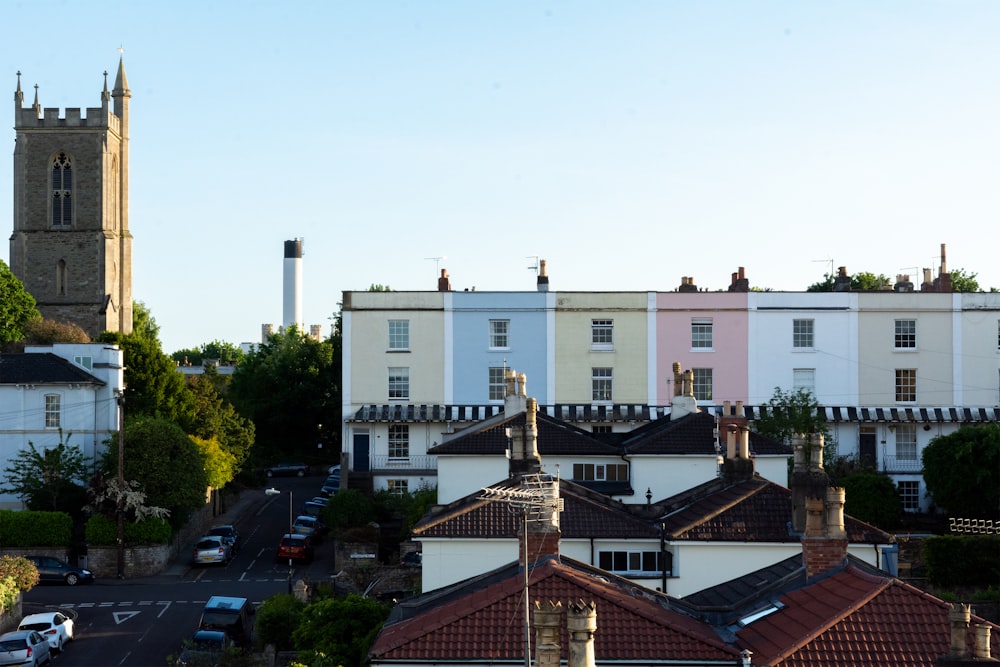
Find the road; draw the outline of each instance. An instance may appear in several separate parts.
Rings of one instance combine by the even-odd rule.
[[[194,633],[204,603],[213,595],[245,597],[257,604],[274,594],[288,591],[290,570],[287,562],[275,563],[277,543],[289,524],[289,498],[294,514],[303,503],[316,495],[325,475],[300,478],[276,478],[270,483],[282,493],[272,497],[258,512],[242,516],[234,522],[244,542],[240,552],[228,565],[172,567],[165,575],[135,580],[100,580],[88,586],[38,586],[24,595],[24,614],[32,613],[43,608],[60,608],[76,617],[76,638],[52,663],[61,667],[85,666],[102,667],[165,667],[169,656],[177,654],[183,641]],[[323,582],[332,576],[332,547],[329,540],[318,546],[315,562],[307,566],[295,565],[291,571],[291,581]]]

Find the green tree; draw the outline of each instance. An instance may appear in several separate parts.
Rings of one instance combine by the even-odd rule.
[[[888,277],[882,274],[877,275],[869,272],[859,272],[850,276],[851,291],[877,291],[886,289],[892,287],[893,283]],[[836,276],[832,274],[826,273],[822,281],[810,285],[806,290],[808,292],[830,292],[834,291],[835,281]]]
[[[255,427],[256,452],[264,462],[279,457],[296,457],[310,462],[328,450],[339,451],[339,443],[320,452],[317,447],[320,436],[320,425],[340,424],[339,365],[334,362],[332,341],[316,341],[293,329],[270,336],[267,342],[257,347],[236,367],[227,395],[241,415],[251,419]]]
[[[104,332],[100,337],[103,342],[119,344],[124,354],[126,389],[125,394],[127,414],[166,418],[184,425],[190,424],[193,417],[192,397],[181,373],[177,372],[176,364],[163,352],[158,338],[159,328],[148,309],[139,301],[133,305],[133,333]]]
[[[1000,519],[1000,424],[986,424],[974,426],[963,426],[953,433],[937,436],[922,451],[923,475],[928,491],[937,505],[947,510],[952,517],[967,518]]]
[[[30,320],[40,317],[34,297],[26,291],[23,284],[11,271],[4,261],[0,259],[0,346],[13,342],[20,341],[24,336],[24,327]]]
[[[954,292],[977,292],[981,291],[977,278],[978,273],[972,272],[967,272],[963,269],[959,269],[950,271],[952,288]]]
[[[898,524],[902,510],[902,504],[897,488],[890,478],[880,473],[867,471],[850,474],[838,482],[845,490],[845,513],[855,518],[886,530],[894,529]]]
[[[292,634],[299,624],[306,605],[292,594],[278,594],[264,600],[256,615],[256,626],[258,642],[262,645],[273,644],[278,651],[287,651],[293,649]]]
[[[828,438],[829,432],[823,412],[809,391],[805,389],[784,391],[779,387],[775,387],[774,393],[768,403],[767,414],[758,417],[753,423],[754,431],[782,443],[789,444],[795,434],[818,434]]]
[[[188,386],[191,393],[193,410],[190,421],[185,428],[191,434],[204,439],[216,439],[223,450],[233,457],[236,471],[246,462],[255,440],[254,422],[241,416],[231,404],[220,394],[216,381],[218,377],[213,368],[207,368],[204,374],[191,376],[188,381]]]
[[[389,612],[388,608],[373,600],[353,593],[345,598],[333,598],[321,600],[306,607],[302,614],[301,621],[292,636],[295,647],[299,652],[299,659],[310,665],[321,665],[333,667],[340,665],[363,665],[367,663],[367,653]]]
[[[171,526],[182,526],[192,512],[205,506],[208,486],[204,457],[194,442],[177,424],[163,418],[139,417],[129,419],[125,427],[124,450],[124,477],[138,482],[140,489],[146,494],[149,504],[164,508],[170,512]],[[105,478],[117,475],[118,447],[108,447],[104,463]]]
[[[27,448],[19,450],[5,469],[7,484],[1,491],[15,494],[24,501],[29,509],[39,511],[59,511],[78,516],[86,496],[86,481],[89,475],[87,463],[83,454],[77,447],[69,445],[70,433],[63,441],[63,434],[60,429],[60,441],[57,446],[39,451],[29,440]]]
[[[230,482],[234,477],[237,469],[235,458],[232,454],[224,449],[216,438],[203,439],[196,436],[190,436],[198,448],[205,460],[205,469],[208,486],[215,489],[221,488]]]

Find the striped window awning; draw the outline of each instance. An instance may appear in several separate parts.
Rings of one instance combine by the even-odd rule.
[[[987,408],[979,407],[899,407],[823,406],[821,408],[827,422],[914,423],[952,422],[957,423],[983,423],[1000,422],[1000,408],[992,407]],[[773,415],[775,411],[769,404],[758,406],[744,406],[744,413],[750,421]]]

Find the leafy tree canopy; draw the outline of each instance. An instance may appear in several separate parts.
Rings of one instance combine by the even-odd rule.
[[[133,305],[133,333],[105,332],[100,336],[103,342],[118,344],[124,352],[126,390],[125,394],[127,414],[161,417],[183,424],[189,424],[193,417],[193,399],[175,363],[161,351],[161,345],[158,338],[159,328],[148,309],[140,301]]]
[[[23,500],[29,509],[40,511],[59,511],[74,515],[79,515],[86,492],[86,481],[89,475],[87,464],[83,454],[77,447],[69,445],[70,433],[64,441],[60,430],[60,441],[57,446],[39,451],[30,440],[26,449],[19,450],[5,469],[7,483],[2,491],[15,494]]]
[[[255,440],[255,431],[253,422],[240,415],[233,406],[220,394],[216,380],[219,376],[210,367],[204,374],[192,376],[188,383],[193,399],[193,411],[192,418],[185,430],[200,438],[217,440],[222,450],[231,455],[236,469],[242,466],[247,459]]]
[[[323,424],[328,428],[340,424],[339,377],[339,356],[335,362],[332,341],[316,341],[293,329],[269,337],[267,342],[255,348],[235,369],[227,395],[239,412],[253,421],[255,428],[255,437],[262,461],[291,456],[309,461],[339,451],[339,443],[324,443],[324,450],[317,449]]]
[[[74,323],[62,322],[41,318],[35,318],[27,322],[24,327],[25,343],[35,345],[51,345],[57,343],[91,343],[91,338],[81,327]]]
[[[40,317],[34,297],[26,291],[23,284],[12,272],[4,261],[0,259],[0,345],[22,340],[24,336],[24,326],[31,320]]]
[[[981,291],[977,278],[978,273],[972,272],[967,272],[963,269],[951,270],[951,280],[953,291],[958,292],[977,292]]]
[[[179,364],[185,364],[195,366],[202,366],[205,360],[212,360],[221,365],[236,365],[245,355],[240,347],[232,343],[216,340],[209,343],[204,344],[197,348],[189,348],[176,351],[170,355],[173,360]]]
[[[237,469],[235,457],[221,446],[216,438],[204,439],[195,436],[191,436],[205,460],[205,469],[208,486],[215,488],[221,488],[233,480]]]
[[[129,419],[125,426],[124,449],[124,474],[126,479],[138,482],[140,489],[146,494],[149,504],[169,510],[171,523],[175,527],[182,525],[192,512],[205,505],[208,485],[204,456],[193,441],[177,424],[162,418],[140,417]],[[118,446],[109,446],[103,464],[105,477],[117,476]]]
[[[891,530],[897,527],[902,510],[902,505],[898,491],[894,483],[888,476],[875,472],[857,472],[843,478],[839,483],[845,490],[845,513],[855,518],[866,522],[885,530]]]
[[[768,407],[767,414],[754,419],[754,431],[782,443],[789,444],[793,436],[800,434],[818,434],[828,438],[829,430],[819,405],[808,390],[804,389],[783,391],[780,387],[775,387],[774,393],[767,403]]]
[[[300,622],[292,635],[294,644],[305,664],[314,665],[366,665],[368,651],[389,612],[387,607],[371,599],[353,593],[345,598],[329,598],[311,604],[303,610]]]
[[[963,426],[953,433],[934,437],[922,452],[923,474],[928,491],[937,505],[945,509],[952,517],[967,518],[1000,519],[1000,425],[988,424],[973,426]]]
[[[888,277],[882,274],[875,275],[869,272],[860,272],[850,276],[852,291],[877,291],[892,287],[893,283]],[[824,280],[811,285],[805,290],[808,292],[830,292],[834,291],[835,279],[835,275],[828,273],[824,275]]]

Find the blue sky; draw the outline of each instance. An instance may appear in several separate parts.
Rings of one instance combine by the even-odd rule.
[[[281,323],[283,240],[304,238],[304,320],[328,328],[342,292],[380,283],[397,290],[434,290],[438,267],[448,270],[454,289],[534,290],[536,256],[547,260],[552,290],[671,290],[687,275],[707,290],[724,289],[740,265],[753,286],[799,292],[834,266],[895,276],[937,266],[940,243],[947,243],[949,268],[978,272],[980,285],[1000,287],[996,237],[1000,210],[1000,3],[993,0],[645,2],[253,2],[64,1],[0,3],[0,60],[12,100],[18,69],[29,100],[36,82],[43,107],[99,107],[103,70],[114,72],[122,46],[132,95],[130,224],[134,238],[134,294],[157,318],[165,352],[213,341],[258,341],[261,322]],[[0,211],[12,212],[13,113],[8,112],[8,158],[0,161]]]

